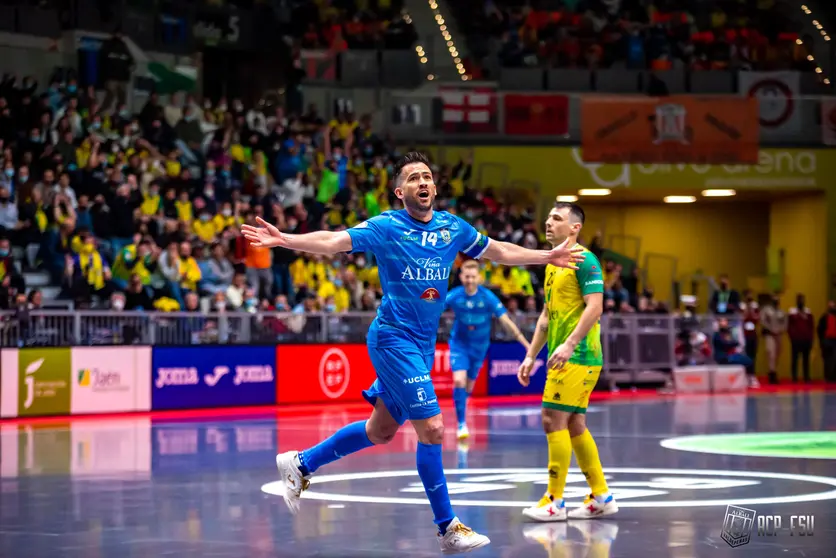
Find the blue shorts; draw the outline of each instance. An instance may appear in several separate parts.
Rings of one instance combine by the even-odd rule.
[[[431,372],[435,357],[435,347],[425,353],[419,350],[417,346],[405,343],[398,347],[388,347],[368,346],[371,361],[376,371],[377,378],[370,388],[363,392],[363,397],[374,406],[377,399],[381,399],[392,416],[401,426],[408,420],[424,420],[442,413],[431,379]]]
[[[471,348],[451,340],[449,343],[451,371],[455,372],[463,370],[467,372],[467,378],[470,380],[476,380],[487,355],[487,348]]]

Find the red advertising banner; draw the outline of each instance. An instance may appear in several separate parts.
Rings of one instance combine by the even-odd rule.
[[[363,401],[361,392],[369,387],[374,381],[376,377],[365,345],[277,345],[277,401],[279,405],[293,403],[354,402]]]
[[[569,131],[569,98],[564,95],[557,95],[505,94],[504,99],[505,131],[506,135],[530,135],[534,136],[549,135],[566,135]]]
[[[366,346],[361,344],[339,345],[277,345],[277,404],[304,403],[351,402],[363,401],[362,392],[374,382],[376,374],[369,357]],[[451,398],[453,385],[448,345],[439,343],[436,347],[435,361],[431,374],[437,396],[441,398]],[[486,367],[485,364],[474,388],[474,396],[487,395],[487,378]]]

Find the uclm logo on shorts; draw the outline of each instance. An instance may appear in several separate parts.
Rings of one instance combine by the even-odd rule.
[[[440,300],[440,294],[438,290],[434,288],[428,288],[421,294],[420,298],[426,301],[431,302],[435,302]]]

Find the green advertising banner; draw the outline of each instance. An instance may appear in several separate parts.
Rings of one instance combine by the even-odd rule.
[[[19,349],[18,366],[18,417],[70,414],[71,390],[71,348],[40,348],[36,349]]]

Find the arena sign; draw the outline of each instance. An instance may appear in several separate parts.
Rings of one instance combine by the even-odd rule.
[[[746,456],[813,459],[836,459],[836,432],[762,432],[760,433],[750,433],[699,435],[669,438],[660,442],[661,446],[669,449],[702,453]]]
[[[729,504],[748,505],[798,503],[836,499],[836,478],[782,473],[650,468],[607,468],[606,473],[609,486],[622,508],[656,508],[725,506]],[[542,468],[492,468],[488,469],[451,469],[445,471],[453,506],[524,508],[542,496],[547,481]],[[427,501],[416,471],[375,471],[315,476],[311,480],[311,488],[303,494],[303,498],[333,503],[368,503],[406,505],[426,505]],[[579,469],[574,468],[569,471],[565,495],[568,506],[580,504],[589,489]],[[272,495],[282,495],[284,483],[277,481],[262,485],[262,491]],[[529,500],[511,500],[527,486],[530,490]],[[401,495],[392,496],[394,490]]]

